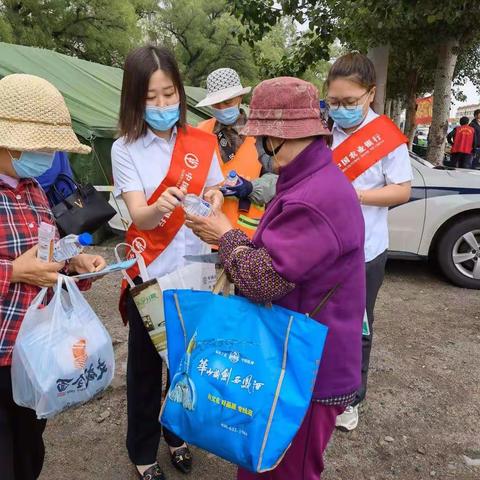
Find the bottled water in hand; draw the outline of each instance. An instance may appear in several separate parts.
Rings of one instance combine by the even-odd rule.
[[[212,209],[211,204],[196,195],[192,194],[187,194],[182,202],[182,206],[187,214],[207,217],[212,213]]]
[[[234,187],[242,183],[236,171],[235,170],[231,170],[225,179],[224,183],[224,187]]]
[[[93,237],[88,233],[83,233],[79,235],[71,234],[61,239],[55,244],[53,257],[55,261],[59,262],[67,260],[81,254],[85,246],[90,246],[93,242]]]

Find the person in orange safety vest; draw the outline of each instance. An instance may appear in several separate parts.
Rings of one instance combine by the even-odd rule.
[[[267,154],[261,142],[256,142],[254,138],[242,136],[240,131],[247,121],[247,116],[241,105],[243,96],[250,92],[251,87],[243,87],[238,74],[235,70],[228,68],[221,68],[212,72],[207,79],[207,95],[205,99],[198,103],[197,107],[211,107],[214,117],[201,123],[197,127],[209,133],[215,134],[217,138],[217,157],[222,160],[221,165],[224,177],[228,178],[229,173],[237,184],[233,186],[226,186],[222,189],[225,199],[223,210],[235,227],[242,230],[252,239],[264,210],[264,206],[274,197],[277,179],[277,175],[270,173],[266,173],[271,162],[271,156]]]

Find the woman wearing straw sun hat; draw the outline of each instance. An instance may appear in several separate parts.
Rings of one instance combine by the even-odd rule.
[[[55,224],[44,192],[34,177],[42,174],[51,166],[55,151],[63,151],[86,154],[91,150],[79,142],[72,129],[70,116],[63,98],[56,88],[47,81],[31,75],[16,74],[4,77],[0,82],[0,297],[1,304],[0,315],[0,471],[2,480],[32,480],[39,477],[43,465],[44,451],[42,436],[46,420],[37,420],[34,410],[17,406],[13,401],[10,369],[13,347],[27,308],[42,287],[53,286],[64,263],[44,262],[37,259],[38,227],[41,222]],[[68,272],[84,273],[102,269],[106,264],[101,256],[81,254],[72,259],[67,268]]]
[[[243,87],[238,73],[230,68],[221,68],[211,72],[207,78],[207,95],[205,99],[198,103],[197,107],[211,106],[214,117],[199,124],[198,128],[207,132],[215,134],[217,138],[217,157],[222,160],[221,164],[223,175],[226,179],[230,171],[235,171],[241,180],[237,186],[229,187],[222,190],[225,196],[223,211],[235,226],[243,231],[251,238],[254,234],[264,210],[264,206],[274,197],[277,175],[270,173],[265,170],[271,162],[271,156],[266,154],[261,143],[255,141],[255,137],[244,137],[240,132],[247,120],[246,112],[240,106],[244,96],[251,91],[251,87]]]
[[[211,217],[187,217],[187,225],[206,242],[219,245],[219,254],[224,267],[240,293],[256,302],[271,302],[302,313],[311,312],[328,291],[334,292],[320,313],[313,318],[328,326],[329,330],[310,408],[289,449],[278,466],[269,473],[255,474],[239,469],[238,480],[319,480],[323,467],[323,454],[335,426],[336,418],[355,396],[360,380],[362,320],[365,306],[364,233],[363,219],[355,192],[344,175],[332,161],[331,151],[326,145],[325,136],[330,134],[320,117],[318,92],[312,84],[296,78],[282,77],[261,82],[254,90],[249,117],[242,133],[260,138],[268,151],[273,155],[273,170],[279,174],[276,195],[269,205],[252,240],[231,225],[227,217],[217,210]]]

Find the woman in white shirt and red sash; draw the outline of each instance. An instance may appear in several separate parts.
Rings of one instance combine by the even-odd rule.
[[[380,288],[383,282],[388,245],[388,208],[408,201],[410,197],[412,173],[406,138],[394,123],[387,117],[377,115],[370,107],[375,97],[376,79],[374,66],[367,57],[359,53],[350,53],[341,57],[332,65],[326,81],[327,94],[326,99],[329,106],[329,115],[334,122],[332,147],[334,161],[352,182],[361,204],[365,222],[366,299],[366,318],[362,346],[362,385],[353,404],[341,415],[337,418],[337,428],[347,431],[353,430],[358,425],[358,406],[365,398],[372,341],[375,303]]]
[[[186,125],[187,108],[186,95],[175,58],[168,50],[147,45],[131,52],[125,61],[119,124],[121,136],[112,146],[112,165],[116,195],[121,195],[127,206],[133,222],[127,233],[126,241],[131,244],[138,236],[144,239],[146,247],[143,255],[150,278],[159,278],[185,265],[184,255],[207,253],[210,248],[184,226],[185,216],[180,204],[186,192],[201,195],[214,204],[222,202],[223,196],[216,188],[224,180],[216,154],[216,136]],[[162,361],[151,340],[128,290],[124,286],[121,303],[121,311],[124,322],[129,324],[127,375],[128,422],[127,447],[130,458],[136,467],[140,478],[151,480],[164,480],[164,475],[156,459],[162,429],[158,421],[161,404],[162,386]],[[164,429],[163,434],[169,447],[173,465],[184,473],[190,473],[192,460],[188,446],[174,434]],[[139,271],[136,266],[128,272],[136,283],[141,283]]]

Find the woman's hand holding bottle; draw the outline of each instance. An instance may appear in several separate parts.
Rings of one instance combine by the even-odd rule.
[[[174,209],[180,205],[183,200],[185,196],[185,192],[180,189],[176,187],[168,187],[163,193],[157,201],[156,204],[157,209],[164,215],[171,213]]]

